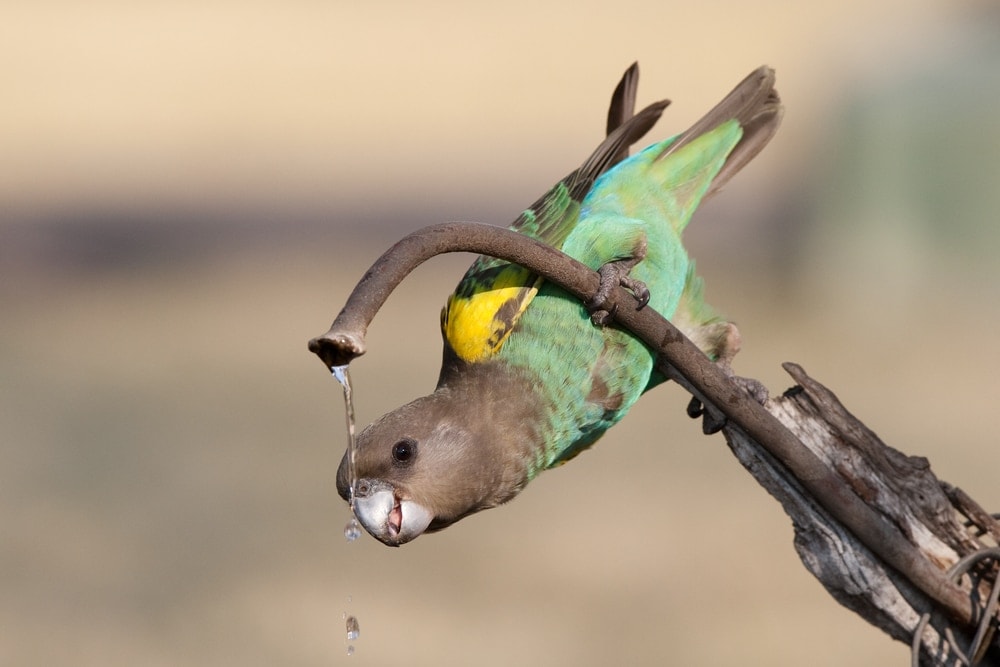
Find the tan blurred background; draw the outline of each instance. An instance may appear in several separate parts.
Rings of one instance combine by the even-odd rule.
[[[332,481],[345,443],[340,391],[304,344],[325,329],[366,267],[390,241],[423,225],[450,218],[504,223],[586,156],[600,139],[608,96],[626,65],[641,62],[640,105],[666,96],[675,100],[651,139],[681,131],[759,63],[774,65],[787,113],[774,144],[699,215],[688,236],[714,304],[740,323],[746,343],[736,367],[779,392],[789,385],[779,362],[799,361],[892,445],[930,458],[936,472],[994,510],[1000,509],[996,412],[1000,295],[1000,20],[994,4],[956,1],[501,3],[49,2],[0,7],[0,361],[0,663],[7,665],[640,665],[906,665],[907,651],[833,602],[794,556],[789,521],[733,460],[720,437],[706,438],[683,414],[685,396],[669,384],[652,393],[590,453],[536,480],[516,502],[394,551],[367,538],[348,545],[340,532],[348,516]],[[353,365],[362,423],[433,387],[439,352],[437,311],[470,258],[458,255],[423,266],[390,301],[371,329],[370,354]],[[348,659],[342,613],[357,614],[362,635]]]

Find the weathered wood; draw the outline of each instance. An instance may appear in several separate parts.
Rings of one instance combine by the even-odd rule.
[[[798,384],[783,395],[770,400],[765,407],[799,438],[800,442],[835,471],[861,497],[900,529],[914,547],[944,571],[961,558],[992,545],[975,534],[994,535],[997,522],[963,493],[937,480],[925,458],[908,456],[884,444],[878,436],[846,410],[835,395],[794,364],[783,365]],[[910,643],[923,614],[936,608],[932,600],[912,584],[906,573],[891,568],[824,509],[782,465],[738,426],[730,423],[723,430],[731,450],[748,471],[780,503],[794,524],[794,546],[804,565],[836,600],[897,640]],[[921,636],[919,665],[962,665],[973,633],[954,629],[946,615],[932,614]],[[994,648],[979,665],[1000,665],[1000,655]],[[966,526],[963,516],[985,524],[971,532]],[[951,498],[961,498],[958,505]],[[989,595],[985,588],[979,594]]]

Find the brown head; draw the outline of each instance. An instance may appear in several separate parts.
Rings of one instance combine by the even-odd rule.
[[[533,421],[525,409],[530,403],[523,390],[519,398],[498,396],[495,384],[462,383],[462,388],[439,387],[436,391],[388,413],[364,429],[357,437],[355,458],[354,507],[357,518],[370,534],[387,545],[398,546],[426,532],[441,530],[469,514],[500,505],[515,496],[526,483],[530,452],[534,451]],[[348,456],[346,452],[337,474],[337,489],[344,499],[350,501],[351,487]]]

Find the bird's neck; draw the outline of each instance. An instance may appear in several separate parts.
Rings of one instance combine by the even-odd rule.
[[[547,465],[545,446],[547,416],[537,394],[537,379],[525,372],[497,362],[488,361],[473,363],[462,362],[449,372],[443,370],[437,391],[451,394],[451,400],[463,407],[465,425],[475,436],[478,447],[489,454],[488,460],[494,468],[491,474],[503,480],[501,485],[518,490]]]

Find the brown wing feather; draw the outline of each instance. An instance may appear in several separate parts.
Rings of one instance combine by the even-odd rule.
[[[775,89],[775,74],[772,68],[762,66],[750,74],[713,108],[674,141],[657,159],[662,159],[680,149],[691,141],[728,120],[737,119],[743,129],[743,136],[728,156],[725,164],[714,179],[703,200],[718,191],[743,167],[758,154],[774,135],[780,123],[782,112],[780,97]]]

